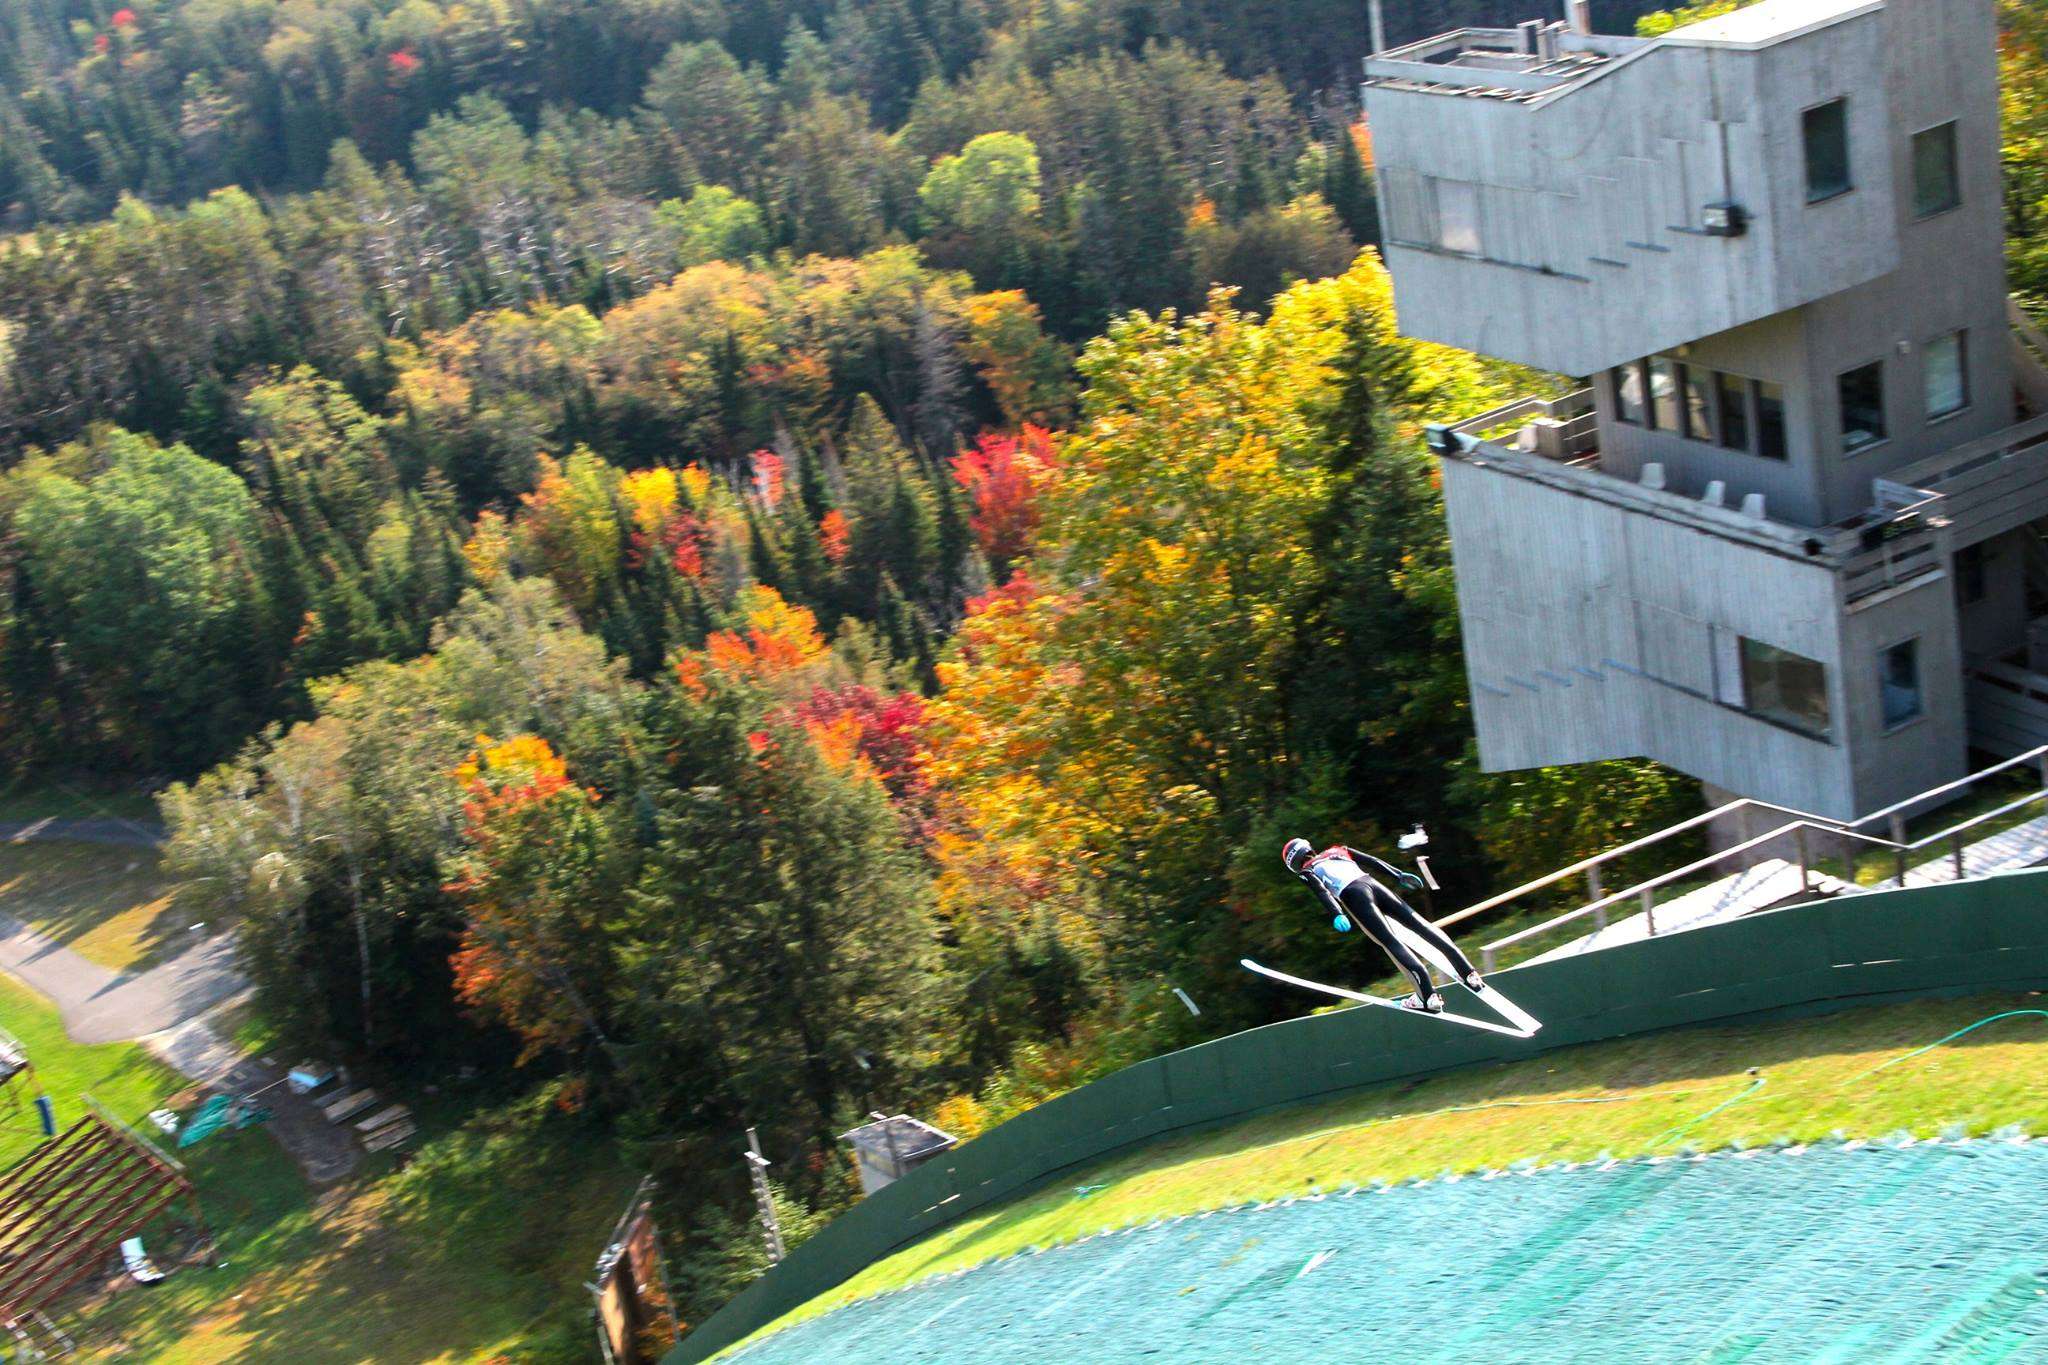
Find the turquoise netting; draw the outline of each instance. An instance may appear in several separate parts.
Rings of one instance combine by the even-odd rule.
[[[2048,1142],[1846,1144],[1556,1168],[1338,1193],[1198,1215],[1016,1257],[851,1305],[773,1335],[731,1357],[748,1362],[1346,1360],[1385,1359],[1541,1362],[2048,1361]]]

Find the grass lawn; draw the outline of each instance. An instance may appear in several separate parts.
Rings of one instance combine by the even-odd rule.
[[[31,1104],[36,1089],[52,1098],[60,1128],[75,1122],[84,1113],[77,1096],[88,1092],[120,1120],[137,1122],[184,1083],[138,1044],[84,1046],[69,1041],[57,1014],[40,996],[6,975],[0,975],[0,1025],[24,1043],[34,1068],[33,1089],[26,1088],[27,1077],[15,1079],[0,1094],[0,1166],[11,1165],[40,1141],[40,1133]],[[5,1097],[9,1091],[21,1101],[18,1112]]]
[[[176,952],[189,934],[189,917],[178,912],[170,887],[160,873],[157,853],[146,848],[51,841],[0,844],[0,911],[30,924],[89,960],[118,971],[139,971]]]
[[[413,1362],[583,1359],[591,1350],[587,1295],[580,1287],[635,1182],[607,1135],[582,1119],[537,1106],[492,1109],[425,1097],[416,1107],[424,1136],[408,1169],[383,1156],[340,1185],[316,1191],[306,1185],[292,1161],[262,1129],[224,1134],[175,1154],[188,1165],[224,1264],[180,1266],[162,1285],[91,1291],[72,1300],[59,1318],[89,1359],[165,1362]],[[64,1125],[80,1116],[79,1091],[88,1091],[118,1117],[134,1122],[175,1095],[188,1103],[196,1093],[136,1044],[81,1046],[66,1039],[56,1012],[28,988],[0,975],[0,1024],[23,1041]],[[0,1164],[16,1161],[40,1140],[26,1091],[19,1114],[0,1106]],[[148,1234],[152,1249],[169,1246],[166,1223]]]
[[[2036,1015],[1998,1021],[1948,1045],[1872,1073],[1879,1066],[2005,1009],[2048,1009],[2048,997],[2001,995],[1881,1006],[1806,1019],[1687,1030],[1573,1048],[1531,1060],[1388,1087],[1252,1118],[1194,1135],[1165,1140],[1060,1176],[1044,1188],[943,1229],[784,1318],[782,1326],[863,1296],[1019,1251],[1169,1216],[1342,1185],[1501,1167],[1519,1160],[1575,1160],[1724,1146],[1736,1140],[1817,1139],[1835,1130],[1872,1137],[1903,1129],[1931,1136],[1952,1125],[1982,1133],[2016,1121],[2048,1127],[2048,1017]]]

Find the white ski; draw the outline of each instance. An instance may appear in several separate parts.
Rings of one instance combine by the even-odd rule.
[[[1528,1035],[1532,1035],[1541,1030],[1542,1024],[1518,1005],[1496,989],[1488,985],[1484,985],[1474,993],[1480,1001]]]
[[[1266,967],[1248,958],[1241,960],[1241,965],[1251,971],[1284,983],[1335,997],[1396,1010],[1406,1014],[1452,1022],[1477,1029],[1525,1039],[1531,1036],[1531,1031],[1447,1012],[1437,1013],[1411,1009],[1397,1002],[1295,977]]]
[[[1522,1033],[1532,1035],[1542,1028],[1542,1024],[1492,986],[1483,986],[1472,994]],[[1388,925],[1411,949],[1453,981],[1460,981],[1459,975],[1445,956],[1435,946],[1404,926],[1390,920]]]

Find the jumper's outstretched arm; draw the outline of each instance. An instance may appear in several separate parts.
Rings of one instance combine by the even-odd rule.
[[[1422,885],[1421,879],[1412,874],[1397,868],[1377,857],[1348,847],[1347,851],[1356,863],[1378,872],[1390,880],[1413,890]]]

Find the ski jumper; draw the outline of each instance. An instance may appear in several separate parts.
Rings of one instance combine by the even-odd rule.
[[[1451,939],[1366,870],[1366,864],[1390,881],[1400,880],[1403,874],[1383,861],[1339,845],[1316,855],[1298,873],[1333,913],[1347,917],[1377,943],[1414,982],[1420,999],[1427,1000],[1435,989],[1428,967],[1394,931],[1389,921],[1399,924],[1441,951],[1463,978],[1476,970]]]

